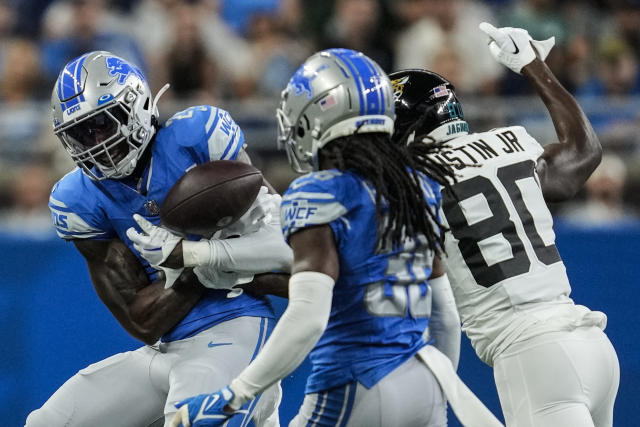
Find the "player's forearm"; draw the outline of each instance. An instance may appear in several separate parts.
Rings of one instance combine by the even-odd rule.
[[[429,284],[432,290],[433,300],[433,306],[432,313],[429,323],[429,329],[430,337],[434,339],[434,346],[449,358],[454,368],[457,369],[460,353],[461,328],[459,315],[455,303],[455,301],[447,275],[445,274],[429,280]]]
[[[550,114],[558,137],[561,143],[572,144],[582,150],[594,150],[599,146],[597,137],[589,121],[575,98],[564,88],[544,62],[539,59],[536,59],[522,69],[522,73],[527,78],[537,91]]]
[[[261,296],[272,295],[284,298],[288,298],[288,284],[290,277],[290,275],[286,273],[265,273],[263,274],[255,275],[253,280],[248,283],[236,286],[255,296]]]
[[[235,238],[204,240],[197,242],[183,242],[183,254],[185,266],[195,266],[206,265],[224,271],[231,271],[239,273],[257,274],[274,271],[280,271],[289,272],[294,258],[291,249],[285,242],[278,225],[272,224],[266,224],[256,232]]]
[[[553,144],[546,148],[542,158],[547,163],[546,172],[552,175],[548,181],[555,181],[557,189],[553,187],[544,189],[546,199],[561,200],[571,196],[577,192],[599,163],[602,155],[602,148],[598,138],[591,124],[575,98],[561,85],[547,66],[543,61],[537,59],[523,68],[522,74],[527,77],[542,99],[550,114],[559,140],[559,144]]]
[[[314,272],[301,272],[292,276],[290,282],[290,298],[288,306],[269,339],[254,361],[235,379],[231,382],[230,387],[236,396],[230,404],[236,409],[293,371],[304,359],[320,338],[326,328],[330,314],[334,280],[325,274]]]
[[[159,281],[139,290],[133,299],[129,302],[128,309],[131,321],[130,327],[134,332],[130,331],[134,336],[148,344],[154,343],[163,335],[173,328],[193,307],[199,300],[205,290],[199,283],[194,274],[189,270],[183,273],[171,288],[165,290],[163,281]]]

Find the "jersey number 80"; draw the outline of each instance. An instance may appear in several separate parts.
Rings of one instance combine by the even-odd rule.
[[[554,243],[546,245],[536,228],[533,216],[526,205],[547,210],[541,191],[524,194],[517,182],[526,179],[535,179],[535,163],[529,160],[497,168],[497,177],[510,200],[505,200],[491,180],[483,176],[477,176],[454,185],[453,190],[457,196],[458,200],[448,191],[443,191],[443,209],[453,235],[458,241],[458,247],[466,264],[477,283],[484,287],[489,287],[502,281],[528,272],[532,262],[528,255],[521,235],[525,234],[537,259],[545,265],[550,265],[562,260]],[[512,256],[490,265],[486,261],[481,251],[479,242],[500,235],[509,243]],[[491,216],[470,224],[464,214],[461,203],[470,198],[481,194],[486,200],[491,211]],[[514,207],[521,224],[516,224],[511,219],[507,203]],[[518,229],[525,231],[519,236]]]

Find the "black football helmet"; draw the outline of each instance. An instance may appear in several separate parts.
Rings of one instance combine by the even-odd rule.
[[[396,115],[394,134],[392,138],[394,142],[400,142],[406,139],[415,130],[415,137],[424,137],[443,125],[455,121],[461,122],[461,127],[468,132],[468,126],[465,121],[461,106],[455,92],[453,84],[438,74],[430,71],[419,69],[406,69],[389,74],[393,86]]]

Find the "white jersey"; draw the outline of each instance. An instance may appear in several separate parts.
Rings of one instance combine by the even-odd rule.
[[[443,218],[450,229],[445,238],[446,255],[443,260],[450,278],[463,327],[479,357],[487,364],[492,365],[494,357],[512,343],[545,332],[570,328],[582,323],[589,312],[585,307],[575,306],[569,296],[571,289],[564,265],[556,247],[552,216],[545,203],[536,171],[536,163],[543,150],[540,144],[521,127],[516,126],[457,137],[447,142],[450,148],[437,155],[439,161],[451,164],[457,173],[458,183],[453,187],[457,199],[448,191],[443,192]],[[595,325],[604,320],[596,315]],[[587,319],[593,320],[593,313]]]

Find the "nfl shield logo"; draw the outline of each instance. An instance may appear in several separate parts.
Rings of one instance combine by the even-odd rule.
[[[149,214],[154,216],[159,215],[160,211],[160,208],[158,204],[155,200],[149,200],[145,202],[144,206],[147,211]]]

